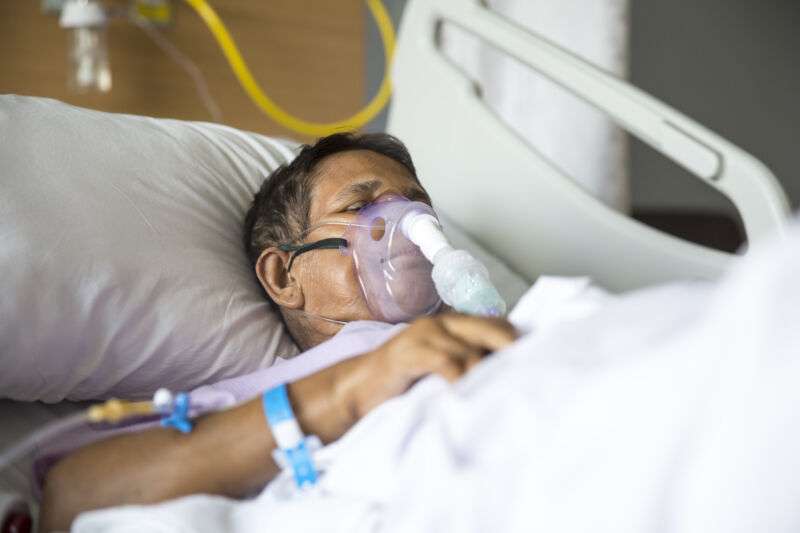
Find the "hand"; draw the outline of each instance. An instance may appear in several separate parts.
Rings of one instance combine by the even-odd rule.
[[[512,325],[505,320],[470,316],[453,313],[447,313],[418,319],[407,328],[373,351],[352,361],[351,368],[342,368],[342,374],[339,379],[339,389],[346,398],[346,402],[353,417],[358,420],[375,407],[390,398],[403,393],[424,376],[436,373],[453,383],[487,354],[500,349],[513,342],[517,335]]]
[[[435,373],[452,382],[459,378],[486,355],[510,344],[517,335],[512,325],[505,320],[470,316],[453,313],[443,313],[435,316],[420,318],[375,350],[344,361],[293,383],[289,387],[289,395],[296,415],[304,432],[317,435],[324,443],[336,440],[354,424],[375,407],[387,400],[404,392],[422,377]]]

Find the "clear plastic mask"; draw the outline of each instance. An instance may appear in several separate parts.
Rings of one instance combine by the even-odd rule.
[[[386,195],[361,209],[353,222],[328,221],[318,224],[307,230],[307,234],[323,226],[330,225],[343,226],[342,239],[327,239],[303,245],[284,245],[282,250],[295,252],[294,260],[299,254],[312,249],[338,247],[340,252],[353,258],[360,288],[374,320],[392,323],[406,322],[418,317],[436,312],[442,304],[431,275],[433,266],[417,246],[404,235],[400,227],[401,218],[410,213],[425,213],[436,216],[431,207],[421,202],[413,202],[397,195]],[[306,315],[336,323],[344,322],[305,313]]]

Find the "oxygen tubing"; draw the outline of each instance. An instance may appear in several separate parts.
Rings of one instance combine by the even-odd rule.
[[[250,98],[266,115],[279,124],[300,134],[315,137],[322,137],[336,132],[360,129],[377,115],[387,104],[391,94],[391,62],[395,45],[395,32],[389,15],[381,0],[366,0],[367,5],[378,27],[383,44],[385,61],[384,76],[378,91],[366,106],[350,117],[337,122],[325,123],[312,122],[296,117],[282,108],[265,93],[253,76],[237,47],[235,42],[222,21],[206,0],[185,0],[194,9],[206,24],[222,50],[230,66],[241,85]]]

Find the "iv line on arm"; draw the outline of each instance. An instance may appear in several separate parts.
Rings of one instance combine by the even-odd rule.
[[[173,394],[166,389],[159,389],[151,401],[130,401],[115,399],[110,399],[103,403],[94,405],[69,416],[58,419],[43,426],[9,448],[0,452],[0,471],[4,470],[26,455],[64,432],[89,424],[104,424],[117,425],[126,420],[156,415],[161,415],[161,425],[165,427],[173,427],[184,433],[191,431],[191,422],[189,418],[189,393]]]
[[[113,399],[89,407],[77,413],[54,421],[38,429],[10,448],[0,452],[0,472],[11,466],[18,460],[64,432],[89,424],[105,424],[116,425],[126,420],[144,417],[157,414],[161,415],[161,426],[174,428],[184,434],[192,431],[193,423],[190,417],[190,395],[184,392],[174,394],[163,387],[155,393],[151,401],[128,401]],[[269,429],[275,439],[276,449],[272,451],[273,459],[280,468],[292,471],[298,488],[306,488],[316,483],[317,473],[312,454],[322,447],[320,439],[314,435],[305,436],[300,429],[286,391],[286,385],[282,384],[263,392],[263,408]]]

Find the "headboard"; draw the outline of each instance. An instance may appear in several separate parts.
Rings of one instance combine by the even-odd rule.
[[[394,96],[387,129],[408,145],[420,175],[437,205],[478,241],[531,281],[541,274],[589,275],[610,290],[627,290],[669,280],[718,277],[734,256],[713,250],[659,232],[601,204],[503,123],[484,103],[474,83],[442,54],[436,36],[445,20],[473,34],[514,57],[609,115],[617,124],[729,197],[741,214],[749,242],[756,242],[768,235],[782,232],[790,211],[788,201],[774,176],[762,163],[734,145],[632,85],[614,77],[493,12],[477,0],[409,0],[402,21],[393,72]]]

